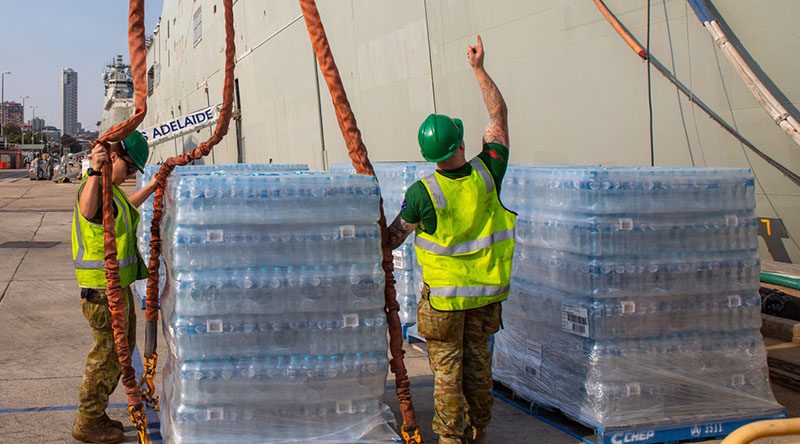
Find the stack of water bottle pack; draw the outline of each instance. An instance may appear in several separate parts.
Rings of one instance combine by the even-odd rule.
[[[377,162],[372,164],[379,182],[383,204],[384,213],[387,219],[387,224],[391,224],[393,220],[401,211],[407,189],[419,179],[433,172],[433,165],[423,162]],[[414,248],[414,236],[412,233],[402,245],[393,251],[395,285],[397,300],[400,306],[399,315],[401,323],[405,326],[416,324],[416,314],[417,300],[421,286],[421,279],[415,279],[415,268],[417,264]],[[348,164],[334,164],[330,170],[341,172],[353,172],[353,167]]]
[[[304,171],[308,170],[308,166],[304,164],[214,164],[210,165],[189,165],[175,167],[169,178],[186,175],[236,175],[249,174],[257,172],[273,172]],[[141,218],[137,233],[138,246],[146,265],[149,264],[151,231],[151,224],[153,217],[153,204],[154,198],[152,194],[139,208]],[[137,189],[148,183],[159,169],[161,165],[150,165],[145,167],[143,174],[138,176]],[[134,283],[134,293],[139,297],[143,305],[146,294],[146,280],[141,280]],[[162,260],[159,277],[159,293],[164,288],[165,276]]]
[[[510,168],[503,189],[503,203],[518,213],[511,295],[503,310],[505,328],[497,335],[494,352],[494,378],[525,397],[557,408],[592,426],[615,427],[753,417],[783,411],[770,392],[764,345],[760,333],[759,264],[755,217],[754,179],[748,169],[551,167],[519,166]]]
[[[378,225],[378,188],[375,178],[345,174],[303,172],[268,173],[258,171],[245,174],[183,174],[170,178],[165,194],[165,213],[162,226],[166,280],[161,302],[163,329],[169,351],[164,369],[161,434],[171,443],[300,443],[393,442],[397,438],[389,425],[393,415],[381,401],[388,369],[386,327],[383,305],[384,276],[381,267],[380,231]]]

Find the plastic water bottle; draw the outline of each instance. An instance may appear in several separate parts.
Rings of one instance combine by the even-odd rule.
[[[294,311],[299,309],[301,301],[300,295],[302,290],[301,286],[303,282],[299,269],[295,265],[291,265],[285,268],[286,288],[287,294],[295,296],[287,299],[287,309]]]
[[[314,313],[309,316],[308,332],[309,334],[309,345],[310,353],[318,354],[318,353],[326,353],[326,343],[332,339],[327,334],[327,323],[325,317],[325,313]]]
[[[295,355],[291,355],[287,368],[287,377],[286,381],[287,389],[286,395],[291,394],[290,398],[293,399],[298,398],[302,398],[303,395],[301,386],[305,378],[301,360],[301,356]]]

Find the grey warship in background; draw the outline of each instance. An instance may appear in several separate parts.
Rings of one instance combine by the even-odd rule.
[[[134,111],[133,100],[133,82],[130,70],[130,65],[124,63],[122,55],[117,55],[115,59],[108,64],[106,70],[102,76],[105,88],[104,100],[103,104],[104,106],[98,127],[101,134],[108,130],[113,125],[123,121],[130,117]]]

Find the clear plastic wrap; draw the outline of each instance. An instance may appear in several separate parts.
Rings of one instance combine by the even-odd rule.
[[[407,189],[418,180],[434,171],[435,165],[423,162],[374,162],[373,165],[380,187],[384,210],[389,224],[401,211]],[[401,323],[407,326],[416,323],[416,313],[417,299],[421,283],[415,280],[414,269],[416,265],[416,258],[414,248],[414,236],[412,233],[404,243],[393,252],[395,285]],[[349,164],[335,164],[330,167],[332,172],[354,172],[353,167]]]
[[[166,189],[163,243],[164,287],[160,301],[164,336],[169,352],[164,366],[161,433],[167,443],[289,443],[396,442],[392,414],[382,402],[388,368],[386,319],[383,311],[385,278],[381,268],[380,233],[378,227],[378,187],[374,178],[347,174],[302,172],[280,173],[250,172],[225,176],[184,174],[172,178]]]
[[[748,169],[630,168],[511,166],[503,190],[503,203],[518,214],[511,294],[503,309],[505,328],[495,337],[493,370],[495,378],[525,398],[555,407],[584,423],[602,428],[671,425],[776,414],[783,410],[771,394],[764,346],[760,331],[759,265],[753,195],[754,181]]]
[[[698,211],[702,212],[751,210],[755,209],[754,178],[748,169],[692,168],[671,167],[665,168],[634,167],[628,168],[621,167],[615,168],[564,166],[555,167],[537,166],[511,166],[503,187],[504,202],[514,201],[522,208],[541,210],[560,210],[598,214],[615,214],[630,212],[638,214],[689,211]]]
[[[530,320],[504,311],[505,329],[497,336],[494,351],[494,378],[511,388],[521,396],[556,408],[586,424],[609,427],[629,427],[647,424],[673,425],[748,417],[779,412],[784,409],[773,398],[769,385],[765,351],[759,330],[744,330],[722,333],[692,333],[617,340],[593,340],[541,327],[532,327]]]
[[[173,171],[170,177],[189,175],[245,175],[258,172],[277,172],[304,171],[308,170],[308,166],[304,164],[214,164],[212,165],[195,165],[177,166]],[[153,215],[153,204],[154,196],[151,195],[148,199],[144,201],[138,209],[140,214],[140,221],[137,232],[137,245],[146,265],[149,261],[150,253],[150,231]],[[161,165],[150,165],[145,167],[144,172],[137,177],[137,189],[141,189],[144,184],[148,183],[158,170]],[[143,301],[146,296],[146,280],[138,280],[133,285],[134,293]],[[162,260],[159,276],[159,294],[163,289],[164,285],[165,273]]]

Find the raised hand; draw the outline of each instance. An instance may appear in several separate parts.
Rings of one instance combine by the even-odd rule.
[[[474,68],[483,68],[484,52],[482,40],[480,35],[477,35],[477,40],[475,45],[467,45],[467,57],[471,66]]]

